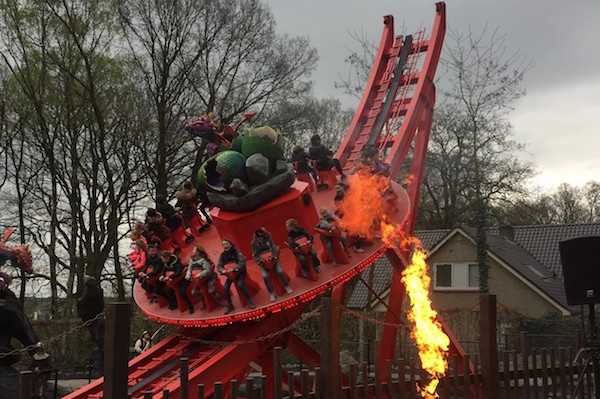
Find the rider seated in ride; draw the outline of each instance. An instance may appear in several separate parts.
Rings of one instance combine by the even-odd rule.
[[[179,209],[184,221],[189,228],[189,221],[194,217],[198,215],[197,210],[197,204],[198,200],[197,195],[197,191],[194,187],[190,180],[184,182],[180,188],[176,193],[177,202],[176,205]]]
[[[311,145],[309,148],[309,154],[312,159],[316,160],[316,166],[317,170],[329,170],[334,167],[336,168],[343,180],[346,177],[344,173],[340,163],[338,159],[333,157],[333,152],[328,148],[321,143],[320,135],[316,134],[311,137]]]
[[[145,263],[146,255],[148,248],[148,244],[146,238],[142,236],[138,230],[132,230],[130,233],[132,251],[126,257],[133,263],[134,273],[136,277],[143,268]]]
[[[171,233],[175,232],[178,228],[183,227],[185,239],[186,244],[190,242],[194,239],[194,236],[186,232],[185,229],[184,222],[182,217],[175,209],[166,199],[163,195],[158,195],[156,198],[157,211],[164,217],[166,226],[168,227]]]
[[[160,278],[161,281],[166,282],[172,281],[184,276],[181,275],[186,267],[175,254],[172,254],[168,251],[162,251],[159,255],[164,266],[162,275]],[[180,296],[188,305],[190,314],[194,313],[194,308],[191,301],[187,295],[186,291],[191,282],[182,277],[177,284],[177,290]],[[170,301],[169,309],[173,310],[178,307],[176,294],[172,288],[167,291]]]
[[[291,159],[294,164],[295,162],[297,166],[297,173],[302,174],[310,174],[315,181],[318,181],[318,177],[313,167],[309,163],[309,157],[306,153],[304,148],[300,145],[296,145],[293,149]]]
[[[198,218],[196,221],[199,221],[198,207],[199,194],[197,189],[193,185],[190,180],[184,182],[180,189],[176,193],[177,202],[176,205],[180,209],[180,213],[187,227],[191,228],[194,222],[195,218]],[[199,223],[201,224],[199,230],[202,231],[210,227],[208,224]],[[208,220],[210,218],[204,209],[200,209]]]
[[[336,194],[334,198],[334,202],[336,206],[335,214],[340,220],[343,216],[343,210],[341,209],[341,205],[348,187],[345,183],[339,182],[333,186]],[[359,235],[355,235],[351,237],[353,242],[353,248],[355,252],[360,253],[364,252],[364,249],[362,249],[362,240]]]
[[[278,257],[279,257],[279,248],[274,242],[270,233],[264,228],[264,227],[260,227],[255,230],[251,245],[253,257],[260,268],[264,282],[269,292],[270,301],[274,301],[276,297],[271,283],[269,279],[269,270],[265,267],[268,262],[274,262],[274,267],[284,286],[285,290],[288,294],[292,292]],[[266,260],[263,256],[267,256]]]
[[[156,210],[164,217],[166,226],[172,231],[178,228],[181,224],[181,219],[177,217],[177,212],[173,206],[169,204],[164,195],[158,195],[156,198]]]
[[[160,245],[160,241],[151,233],[148,230],[144,222],[138,221],[137,220],[134,224],[133,230],[137,232],[145,239],[148,244]]]
[[[221,300],[220,296],[216,289],[217,275],[214,269],[214,263],[209,257],[204,247],[197,243],[194,247],[191,257],[190,263],[185,276],[186,280],[191,282],[195,279],[199,279],[206,284],[208,293],[219,303]],[[201,310],[205,309],[206,305],[197,285],[194,285],[191,294],[198,298],[201,303]]]
[[[286,221],[287,238],[287,242],[292,249],[300,264],[303,277],[308,277],[309,273],[309,266],[307,256],[307,254],[298,251],[302,244],[298,241],[306,240],[305,245],[309,245],[310,249],[308,253],[312,261],[314,268],[317,273],[320,273],[320,262],[314,249],[312,248],[313,238],[312,234],[307,231],[304,227],[298,225],[297,220],[292,218]]]
[[[164,266],[158,253],[158,247],[154,244],[149,244],[145,265],[141,272],[139,273],[138,278],[141,284],[142,288],[152,295],[150,302],[153,303],[157,301],[157,295],[162,297],[169,301],[171,301],[165,290],[165,283],[158,278],[162,275]]]
[[[368,143],[363,149],[361,153],[360,161],[357,165],[357,169],[361,170],[365,170],[373,174],[379,174],[385,177],[389,177],[390,165],[383,161],[379,151],[372,145]]]
[[[339,224],[340,220],[336,215],[331,214],[326,206],[322,206],[319,210],[320,217],[318,222],[316,228],[332,233],[337,230],[339,233],[340,229]],[[333,265],[336,264],[333,251],[333,241],[334,237],[331,235],[320,234],[320,238],[324,245]],[[342,244],[345,251],[348,257],[352,257],[347,239],[343,235],[339,234],[337,236]]]
[[[235,280],[238,290],[247,299],[249,309],[255,309],[255,305],[246,289],[244,282],[246,278],[246,261],[243,254],[236,248],[232,241],[228,239],[223,239],[222,243],[223,251],[220,255],[217,267],[219,273],[228,277],[224,285],[225,298],[227,302],[227,307],[224,314],[228,314],[234,309],[231,299],[231,285]]]
[[[153,241],[156,239],[160,240],[160,244],[169,238],[169,231],[166,227],[164,223],[164,219],[162,214],[153,208],[149,208],[146,213],[146,217],[145,221],[147,232],[153,237],[147,241]]]

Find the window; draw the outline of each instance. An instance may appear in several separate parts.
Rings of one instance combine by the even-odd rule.
[[[479,272],[479,265],[477,264],[469,264],[468,267],[468,286],[471,288],[479,288],[480,279]]]
[[[449,264],[441,264],[436,266],[436,287],[452,287],[452,266]]]
[[[479,289],[479,269],[478,265],[474,263],[461,262],[459,263],[442,263],[434,265],[434,289],[442,291],[445,290],[468,290],[470,291]]]

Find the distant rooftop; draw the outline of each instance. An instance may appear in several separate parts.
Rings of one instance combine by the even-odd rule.
[[[582,236],[600,236],[600,223],[588,224],[540,225],[495,227],[488,230],[488,243],[489,251],[498,257],[504,262],[564,307],[573,310],[567,303],[563,283],[562,267],[558,245],[559,241]],[[372,267],[362,272],[361,277],[370,284],[373,291],[379,296],[383,294],[389,289],[392,272],[392,266],[384,255],[374,263]],[[427,230],[415,232],[415,236],[420,239],[425,249],[430,250],[450,234],[458,229],[474,239],[476,230],[472,227],[460,225],[453,229]],[[360,281],[349,296],[346,307],[358,309],[366,309],[375,298],[370,291]]]

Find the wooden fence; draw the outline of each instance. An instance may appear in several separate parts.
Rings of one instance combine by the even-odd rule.
[[[482,297],[481,354],[463,356],[460,365],[458,356],[451,356],[447,373],[440,381],[437,392],[441,398],[488,399],[500,399],[595,398],[598,374],[594,375],[592,365],[598,362],[595,351],[581,348],[581,338],[577,339],[574,348],[554,348],[529,350],[527,332],[520,333],[520,346],[518,351],[498,351],[495,336],[495,298],[491,296]],[[282,364],[283,348],[274,348],[274,367],[273,384],[266,386],[267,377],[252,373],[245,381],[234,381],[214,382],[213,399],[232,398],[289,398],[302,399],[317,398],[338,399],[397,398],[415,399],[420,397],[419,388],[429,378],[421,368],[417,358],[389,361],[383,367],[376,361],[373,373],[367,364],[339,365],[339,344],[336,358],[334,349],[328,355],[322,349],[321,368],[296,370],[286,370]],[[116,358],[113,363],[125,365],[125,373],[115,372],[105,375],[105,397],[125,397],[118,393],[126,391],[126,360]],[[187,358],[181,358],[181,387],[178,397],[182,399],[204,398],[205,386],[189,386]],[[21,399],[29,399],[28,392],[30,373],[23,373],[21,384]],[[169,398],[169,391],[143,392],[144,399],[157,397]],[[322,314],[326,319],[328,313],[335,315],[334,307],[326,301]],[[112,344],[109,339],[107,344],[127,347],[127,342]],[[116,319],[119,313],[114,308],[110,314]],[[109,378],[115,378],[115,383],[109,385]],[[122,309],[122,317],[126,317],[126,309]]]
[[[498,369],[499,383],[495,392],[498,399],[594,398],[594,377],[591,366],[585,370],[583,364],[572,366],[577,354],[572,348],[549,349],[533,350],[529,352],[503,351],[500,356],[501,360]],[[370,372],[367,363],[346,365],[339,371],[343,382],[338,396],[343,399],[397,398],[416,399],[421,397],[416,386],[427,379],[420,368],[418,359],[399,359],[396,363],[388,362],[386,372],[387,378],[381,381],[380,371],[376,366],[374,372]],[[292,371],[285,370],[281,364],[282,348],[274,348],[276,369],[274,385],[274,398],[316,399],[331,397],[323,387],[321,369]],[[457,363],[458,357],[454,356],[449,361],[448,373],[440,381],[437,392],[441,398],[453,399],[457,398],[474,399],[484,398],[481,388],[482,379],[479,358],[475,356],[464,356],[462,368]],[[244,381],[215,382],[213,399],[240,398],[262,399],[267,397],[266,377],[258,374],[252,374]],[[184,383],[185,387],[181,392],[181,399],[192,397],[204,398],[204,385],[190,387]],[[186,358],[181,358],[182,382],[187,380]],[[144,399],[151,399],[162,392],[149,391],[144,393]],[[576,396],[575,390],[578,380],[582,377],[582,382]],[[522,345],[526,346],[527,334],[521,334]],[[161,393],[163,398],[169,398],[169,392],[165,390]],[[26,389],[27,381],[21,386]],[[22,394],[21,399],[30,397]],[[468,370],[461,374],[460,369]],[[29,373],[21,375],[25,378]],[[293,387],[292,395],[289,387]]]

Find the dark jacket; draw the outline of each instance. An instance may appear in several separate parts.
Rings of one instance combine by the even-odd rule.
[[[147,225],[147,230],[153,234],[161,240],[164,241],[169,237],[168,229],[165,228],[163,214],[157,211],[155,216],[147,216],[145,221],[146,227]]]
[[[311,145],[309,148],[309,153],[311,158],[317,161],[317,165],[328,165],[328,160],[333,154],[333,152],[325,146],[321,144],[316,145]]]
[[[177,216],[177,212],[172,205],[166,202],[157,206],[157,210],[162,214],[166,221],[167,226],[172,229],[179,227],[181,224],[181,220]]]
[[[240,271],[246,271],[246,261],[243,255],[236,247],[232,246],[230,250],[227,251],[223,251],[219,257],[219,260],[217,266],[218,271],[221,273],[225,271],[225,265],[235,262],[238,266],[234,267]]]
[[[170,279],[174,279],[180,276],[184,269],[185,269],[186,265],[184,265],[176,255],[172,254],[170,257],[169,261],[164,267],[163,271],[165,272],[170,271],[174,273],[170,275]]]
[[[253,257],[257,263],[263,259],[259,255],[267,251],[271,251],[273,257],[278,257],[279,252],[279,248],[274,242],[271,236],[263,237],[254,237],[251,243]]]
[[[148,277],[152,277],[157,276],[162,274],[164,267],[164,265],[159,255],[153,257],[147,256],[145,266],[143,271]]]
[[[297,172],[300,173],[310,173],[312,168],[309,164],[310,159],[309,158],[309,157],[304,150],[300,150],[298,151],[294,151],[292,154],[292,162],[296,162],[297,164]]]
[[[304,227],[298,226],[296,230],[290,231],[287,232],[287,242],[292,248],[296,248],[300,245],[296,243],[296,240],[301,239],[299,238],[306,237],[309,241],[313,242],[313,238],[312,234],[307,231]]]

